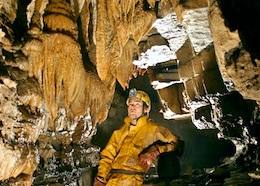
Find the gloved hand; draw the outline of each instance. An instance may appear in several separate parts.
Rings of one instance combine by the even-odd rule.
[[[97,179],[95,178],[93,185],[94,186],[105,186],[105,184],[101,182]]]
[[[150,168],[152,164],[152,162],[156,159],[159,154],[160,154],[158,150],[157,149],[149,152],[143,153],[145,154],[140,154],[139,157],[140,163],[143,168],[143,169],[146,173]]]

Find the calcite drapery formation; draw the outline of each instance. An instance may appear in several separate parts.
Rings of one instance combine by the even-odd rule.
[[[103,83],[93,69],[95,69],[90,65],[84,67],[83,62],[80,45],[78,43],[78,28],[73,19],[73,13],[70,4],[63,1],[52,1],[45,7],[45,14],[43,18],[45,32],[36,27],[35,20],[34,14],[32,18],[32,27],[29,31],[31,34],[31,40],[26,42],[22,49],[23,52],[28,58],[29,67],[28,72],[29,75],[37,78],[43,90],[44,99],[46,103],[46,107],[50,114],[50,124],[49,128],[52,130],[56,130],[53,122],[58,116],[58,112],[59,108],[65,108],[67,116],[71,118],[82,115],[90,114],[94,123],[100,123],[106,118],[109,106],[113,96],[113,92],[115,81],[108,84]],[[89,108],[90,113],[86,113]]]
[[[46,102],[47,108],[51,114],[51,119],[57,118],[57,111],[59,107],[65,107],[69,115],[76,116],[81,115],[90,107],[91,116],[94,123],[100,123],[104,120],[112,98],[116,79],[124,88],[128,86],[128,82],[135,70],[131,60],[139,54],[137,46],[141,39],[151,28],[153,23],[156,19],[155,11],[151,11],[155,6],[155,1],[150,1],[148,5],[141,1],[103,1],[93,2],[85,1],[81,10],[80,21],[82,26],[82,35],[85,48],[80,48],[77,42],[79,35],[74,15],[80,12],[73,12],[70,4],[63,1],[57,1],[53,0],[47,5],[42,1],[35,1],[35,8],[31,20],[29,31],[33,40],[26,42],[22,50],[29,60],[29,76],[33,76],[37,78],[43,86],[44,98]],[[82,59],[81,51],[89,52],[88,59]],[[91,90],[92,84],[99,85],[100,88],[96,90]],[[43,14],[43,21],[43,25],[39,25],[41,17],[40,14]],[[86,92],[90,93],[95,92],[95,95],[86,96]],[[87,81],[82,86],[76,82]],[[92,54],[91,48],[95,46],[95,53]],[[90,64],[85,65],[86,70],[83,67],[83,61]],[[91,73],[86,73],[85,71],[94,71]],[[65,99],[63,103],[58,99]],[[39,11],[44,8],[43,13]],[[90,103],[92,98],[94,104]],[[100,108],[104,108],[101,113]],[[129,68],[120,68],[125,66]],[[74,5],[74,10],[77,5]]]
[[[113,1],[100,0],[99,3],[99,8],[97,12],[96,39],[96,53],[99,55],[96,55],[97,70],[101,79],[105,81],[109,81],[116,77],[117,79],[123,87],[127,86],[129,78],[133,72],[131,71],[133,67],[126,70],[126,73],[117,73],[123,71],[118,68],[125,65],[131,64],[133,59],[132,54],[129,56],[128,51],[132,52],[132,49],[136,47],[141,39],[151,28],[153,23],[156,19],[155,11],[144,11],[144,1],[137,1],[133,0],[127,1]],[[154,8],[155,1],[150,1],[149,3],[150,9]],[[137,55],[139,51],[134,51]],[[134,40],[135,42],[130,41]]]

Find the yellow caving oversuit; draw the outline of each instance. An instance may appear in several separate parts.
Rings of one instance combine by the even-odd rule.
[[[106,146],[102,151],[100,155],[101,157],[99,164],[98,171],[96,178],[108,186],[138,186],[143,184],[144,178],[144,171],[139,160],[139,156],[142,151],[157,142],[159,141],[162,143],[156,144],[156,147],[160,153],[167,152],[175,150],[179,141],[179,137],[167,129],[147,119],[147,116],[143,116],[138,119],[138,123],[134,126],[130,124],[131,120],[128,116],[124,119],[124,123],[119,129],[114,131],[111,137]]]

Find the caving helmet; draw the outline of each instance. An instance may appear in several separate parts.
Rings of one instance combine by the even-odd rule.
[[[146,92],[139,90],[135,90],[137,89],[134,88],[130,89],[128,98],[126,102],[127,106],[129,106],[129,100],[132,98],[136,98],[142,100],[147,106],[151,108],[151,101],[149,96]]]

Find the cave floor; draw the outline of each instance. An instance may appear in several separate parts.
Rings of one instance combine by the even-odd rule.
[[[202,169],[194,169],[190,175],[186,174],[182,174],[177,177],[173,178],[160,178],[159,179],[157,175],[153,175],[151,178],[147,177],[143,185],[146,186],[204,186],[206,185],[215,186],[260,186],[260,169],[258,168],[251,170],[243,167],[235,166],[229,166],[223,167],[214,167],[211,171]]]

